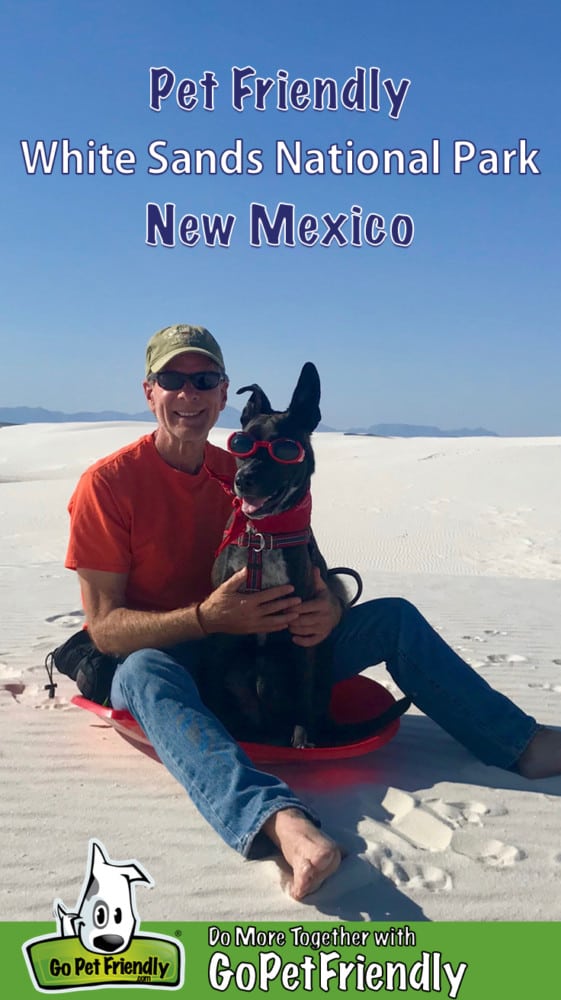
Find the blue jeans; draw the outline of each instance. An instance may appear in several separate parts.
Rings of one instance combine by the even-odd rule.
[[[205,640],[188,642],[166,652],[147,648],[129,655],[116,669],[111,692],[112,707],[129,710],[151,741],[163,763],[184,787],[201,813],[227,843],[246,857],[255,855],[261,846],[257,835],[268,818],[282,808],[297,807],[319,826],[319,820],[295,795],[283,781],[256,768],[244,752],[202,702],[194,679]],[[335,681],[346,678],[383,661],[395,682],[416,706],[487,764],[512,769],[538,728],[536,721],[487,684],[441,638],[411,603],[399,598],[385,598],[367,602],[349,610],[332,634]]]

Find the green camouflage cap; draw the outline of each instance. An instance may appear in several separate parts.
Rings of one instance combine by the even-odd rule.
[[[224,373],[225,367],[222,352],[218,344],[210,332],[204,327],[181,324],[166,327],[158,331],[149,341],[146,352],[146,377],[151,373],[158,373],[167,364],[180,354],[192,352],[202,354],[210,358]]]

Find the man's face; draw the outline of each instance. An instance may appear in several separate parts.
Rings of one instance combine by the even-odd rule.
[[[216,388],[208,390],[197,390],[188,380],[180,390],[172,391],[163,389],[155,382],[144,381],[143,385],[146,399],[161,428],[179,442],[194,443],[206,441],[209,432],[216,422],[226,403],[227,395],[227,382],[220,382]],[[175,358],[164,367],[163,371],[174,371],[186,374],[208,371],[220,371],[217,365],[204,355],[190,352],[180,355]]]

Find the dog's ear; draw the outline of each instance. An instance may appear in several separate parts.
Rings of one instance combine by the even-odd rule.
[[[251,384],[253,385],[243,387],[237,390],[237,394],[250,391],[252,394],[246,404],[241,416],[241,424],[242,428],[246,426],[251,419],[261,414],[271,414],[273,411],[270,403],[266,395],[258,384]]]
[[[319,406],[320,396],[320,380],[316,367],[310,362],[305,362],[301,372],[289,406],[288,412],[306,432],[311,433],[320,422],[321,414]]]

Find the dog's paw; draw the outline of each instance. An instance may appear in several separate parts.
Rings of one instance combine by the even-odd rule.
[[[315,744],[309,741],[307,731],[302,725],[295,725],[291,741],[291,746],[296,749],[314,748]]]

